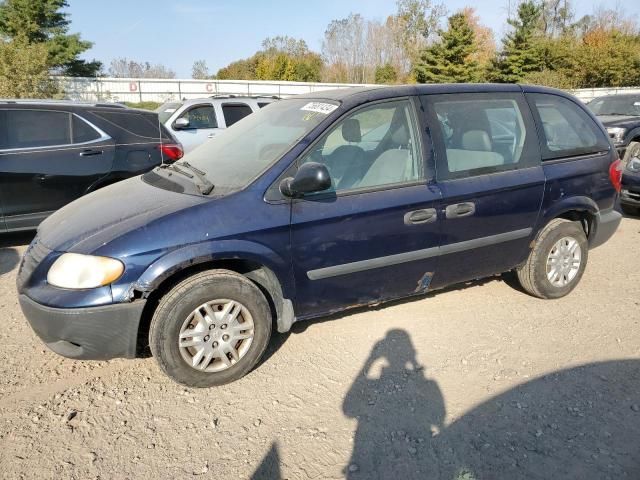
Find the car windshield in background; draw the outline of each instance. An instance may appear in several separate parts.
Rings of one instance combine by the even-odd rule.
[[[173,114],[176,110],[182,106],[182,102],[167,102],[162,105],[156,109],[156,113],[158,113],[160,123],[164,124]]]
[[[273,103],[268,109],[260,110],[244,119],[185,156],[185,161],[205,172],[209,180],[215,184],[216,189],[233,190],[242,188],[277,160],[330,114],[339,106],[335,103],[295,99]]]
[[[588,106],[595,115],[617,115],[640,116],[640,96],[613,96],[596,99],[589,103]]]

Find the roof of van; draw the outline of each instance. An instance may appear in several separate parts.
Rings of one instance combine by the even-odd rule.
[[[544,87],[530,86],[515,84],[493,84],[489,83],[477,84],[462,83],[460,84],[422,84],[402,85],[384,86],[350,87],[319,91],[294,96],[294,98],[325,99],[339,101],[344,101],[353,97],[368,96],[379,98],[429,94],[460,93],[520,92],[525,91],[531,91],[567,94],[558,90]]]

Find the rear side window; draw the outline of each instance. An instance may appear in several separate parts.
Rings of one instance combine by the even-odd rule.
[[[258,102],[258,106],[259,108],[263,108],[270,104],[271,102],[266,103],[264,102]]]
[[[77,116],[74,115],[72,118],[72,139],[73,143],[83,143],[88,142],[99,139],[102,135],[92,127],[85,121]]]
[[[5,148],[26,148],[67,145],[71,143],[71,115],[66,112],[38,110],[6,110],[7,135]]]
[[[225,121],[227,127],[231,126],[243,118],[251,114],[252,112],[251,108],[245,104],[223,104],[222,108]]]
[[[180,118],[186,118],[189,122],[187,129],[206,129],[217,128],[217,122],[214,107],[209,104],[205,105],[198,105],[190,108],[181,115]]]
[[[437,177],[441,180],[467,177],[532,166],[539,163],[535,134],[529,112],[522,95],[506,94],[452,94],[427,97],[432,106],[432,115],[436,120],[436,128],[434,132],[440,139],[439,144],[445,147],[437,157]]]
[[[110,124],[135,136],[148,138],[158,140],[160,131],[159,128],[159,120],[157,115],[152,113],[146,114],[131,112],[93,111],[91,113],[101,118]]]
[[[589,115],[573,101],[557,95],[536,93],[527,95],[539,117],[539,121],[542,126],[542,155],[544,160],[548,160],[577,155],[589,154],[608,150],[610,147],[608,139]]]

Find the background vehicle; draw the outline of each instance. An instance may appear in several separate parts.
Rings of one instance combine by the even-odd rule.
[[[274,328],[286,333],[294,322],[351,308],[420,294],[453,284],[515,270],[523,288],[534,297],[556,300],[575,289],[586,268],[589,251],[610,239],[622,217],[613,207],[620,187],[620,161],[601,125],[578,100],[558,90],[516,85],[424,85],[330,91],[284,100],[248,118],[191,153],[187,162],[178,162],[95,193],[56,213],[42,225],[23,261],[18,277],[20,305],[36,333],[56,352],[74,358],[132,357],[147,343],[163,371],[178,382],[193,386],[214,386],[241,378],[260,360]]]
[[[85,194],[120,180],[146,172],[164,162],[174,161],[182,157],[182,148],[159,122],[156,113],[109,104],[84,104],[68,102],[25,101],[0,100],[0,232],[33,229],[45,218],[60,207]]]
[[[226,128],[277,99],[277,97],[249,97],[226,95],[219,95],[206,98],[164,103],[156,110],[161,121],[182,144],[186,154],[192,150]]]
[[[587,105],[595,113],[606,128],[623,162],[622,189],[620,199],[622,209],[628,214],[640,214],[640,94],[621,94],[600,97],[593,100]]]

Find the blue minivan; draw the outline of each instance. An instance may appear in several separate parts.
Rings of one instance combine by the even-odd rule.
[[[159,167],[144,175],[107,187],[72,203],[45,220],[25,254],[17,279],[21,309],[37,334],[54,352],[76,359],[133,358],[150,350],[164,373],[187,386],[206,387],[234,381],[252,370],[263,354],[273,331],[287,332],[293,323],[354,307],[416,295],[457,283],[514,270],[524,290],[539,298],[556,299],[569,293],[578,283],[586,267],[589,250],[610,239],[622,217],[614,208],[621,181],[620,161],[603,127],[578,100],[558,90],[520,85],[423,85],[335,90],[299,96],[269,105],[185,157],[184,161]]]

